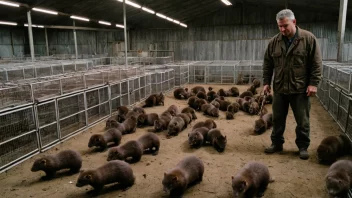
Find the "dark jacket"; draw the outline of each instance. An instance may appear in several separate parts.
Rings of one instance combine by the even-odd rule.
[[[281,33],[274,36],[269,43],[264,56],[263,71],[263,85],[270,85],[272,80],[273,73],[274,73],[273,88],[274,92],[288,94],[305,93],[308,85],[318,86],[321,76],[322,61],[320,48],[314,35],[308,31],[301,29],[297,26],[296,27],[298,31],[296,37],[286,52],[286,46]]]

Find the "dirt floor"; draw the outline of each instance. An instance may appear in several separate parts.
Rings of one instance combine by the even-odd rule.
[[[113,185],[107,186],[102,192],[100,197],[166,197],[161,182],[165,171],[171,168],[184,157],[190,155],[195,155],[201,158],[205,165],[205,170],[203,181],[187,190],[184,197],[232,197],[231,178],[245,163],[251,160],[259,161],[266,164],[275,181],[269,185],[264,197],[276,198],[305,197],[314,197],[327,198],[324,179],[328,166],[317,164],[316,149],[323,138],[329,135],[339,134],[340,129],[316,98],[312,98],[311,119],[311,145],[308,150],[311,157],[306,161],[299,159],[295,142],[295,121],[291,110],[289,113],[285,135],[286,140],[283,153],[268,155],[264,153],[264,148],[271,144],[270,138],[271,130],[266,131],[263,135],[253,135],[253,125],[258,116],[250,116],[243,112],[236,113],[234,120],[225,120],[225,112],[220,112],[220,117],[215,119],[219,129],[227,136],[227,146],[224,153],[219,153],[210,146],[194,149],[190,149],[187,142],[187,134],[191,131],[192,125],[175,137],[166,140],[166,132],[157,133],[162,142],[158,156],[143,155],[141,161],[131,165],[136,177],[136,184],[126,191],[119,190]],[[90,136],[94,133],[100,133],[104,131],[105,121],[95,126],[58,145],[46,152],[35,156],[30,159],[0,175],[0,187],[1,197],[91,197],[92,186],[87,186],[79,188],[75,186],[79,174],[72,175],[62,174],[49,181],[44,181],[40,178],[45,175],[43,171],[34,173],[29,170],[34,160],[46,154],[52,154],[65,149],[76,149],[83,155],[83,169],[98,167],[106,163],[107,152],[93,152],[87,146]],[[187,106],[186,100],[175,100],[171,92],[165,97],[165,105],[146,109],[146,113],[162,113],[169,105],[176,104],[180,109]],[[122,144],[129,140],[136,139],[153,127],[137,128],[136,133],[123,136]],[[197,113],[198,118],[194,123],[208,119],[201,113]],[[211,85],[216,91],[220,88],[229,88],[230,86]],[[241,92],[249,86],[238,86]],[[266,106],[271,112],[271,105]],[[232,101],[236,98],[225,98]]]

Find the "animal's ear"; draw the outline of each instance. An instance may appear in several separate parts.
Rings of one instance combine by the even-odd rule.
[[[91,180],[92,178],[92,176],[91,175],[87,175],[86,174],[85,179]]]
[[[174,176],[173,179],[174,181],[178,181],[178,177],[176,176]]]
[[[47,163],[46,159],[42,159],[40,162],[41,164],[46,165],[46,161]]]

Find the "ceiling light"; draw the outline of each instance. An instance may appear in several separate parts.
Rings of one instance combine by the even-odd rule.
[[[173,22],[173,19],[168,17],[166,17],[166,19]]]
[[[39,27],[39,26],[32,24],[32,27]],[[24,24],[25,27],[28,27],[28,24]]]
[[[89,21],[89,19],[87,18],[76,16],[72,15],[70,18],[84,21]]]
[[[122,25],[116,24],[116,27],[124,28],[124,26]]]
[[[38,25],[38,28],[44,28],[44,26],[40,25]]]
[[[180,25],[187,28],[187,25],[182,23],[180,23]]]
[[[221,0],[224,4],[228,5],[232,5],[231,2],[230,2],[227,0]]]
[[[58,15],[58,12],[54,11],[48,10],[37,8],[32,8],[32,10],[45,13],[54,15]]]
[[[0,4],[14,7],[19,7],[19,4],[12,3],[5,1],[0,1]]]
[[[16,26],[17,24],[18,23],[10,22],[0,21],[0,24],[5,25],[11,25]]]
[[[158,17],[165,18],[166,18],[166,16],[158,13],[156,14]]]
[[[142,7],[142,11],[143,10],[152,14],[156,14],[155,13],[154,11],[149,9],[145,7]]]
[[[141,6],[140,5],[130,1],[126,0],[125,1],[125,3],[137,8],[141,8]],[[118,0],[120,2],[124,2],[122,0]]]
[[[179,24],[180,24],[180,22],[176,20],[173,20],[174,23]]]
[[[111,23],[103,21],[99,21],[100,24],[109,25],[111,25]]]

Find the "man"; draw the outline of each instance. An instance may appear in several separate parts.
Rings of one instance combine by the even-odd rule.
[[[264,93],[270,93],[271,89],[270,86],[274,72],[273,86],[274,94],[273,106],[273,128],[271,136],[272,145],[264,150],[267,153],[275,153],[283,150],[284,139],[283,135],[285,128],[289,105],[291,106],[297,124],[296,129],[296,138],[295,142],[299,150],[299,155],[301,159],[308,159],[309,155],[307,149],[310,144],[310,125],[309,121],[310,101],[309,96],[315,96],[317,90],[317,86],[321,78],[321,73],[322,61],[320,49],[317,40],[313,34],[296,26],[296,21],[293,11],[286,9],[279,12],[276,17],[277,22],[280,32],[271,39],[265,53],[263,67]]]

